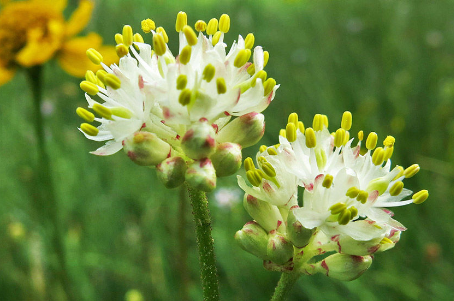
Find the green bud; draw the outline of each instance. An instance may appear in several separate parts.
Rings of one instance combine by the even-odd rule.
[[[256,221],[252,221],[245,224],[242,230],[237,231],[235,235],[235,239],[238,243],[242,249],[252,254],[261,259],[266,260],[268,259],[267,254],[268,234]]]
[[[269,232],[273,230],[281,230],[285,231],[283,223],[283,219],[278,207],[256,198],[251,195],[245,194],[243,201],[243,205],[250,216],[262,226],[265,230]]]
[[[400,239],[401,231],[396,230],[392,230],[391,234],[385,238],[380,242],[380,246],[377,252],[383,252],[393,248],[395,245]]]
[[[260,113],[253,112],[246,114],[239,117],[230,122],[219,131],[217,135],[217,142],[230,142],[240,144],[244,148],[254,145],[261,139],[264,133],[265,128],[264,115]]]
[[[210,158],[216,170],[216,175],[219,177],[229,176],[235,173],[240,167],[242,162],[242,158],[241,147],[239,144],[226,142],[218,145],[214,154]]]
[[[171,157],[166,159],[157,165],[157,169],[156,170],[158,178],[162,181],[166,188],[175,188],[179,186],[184,183],[186,169],[187,169],[185,160],[180,157]]]
[[[189,165],[186,171],[185,178],[188,183],[195,188],[207,192],[209,192],[215,189],[216,185],[216,173],[214,168],[210,159],[206,158],[201,160],[195,161]]]
[[[287,219],[287,235],[290,241],[297,247],[301,248],[307,245],[315,230],[316,229],[308,229],[303,226],[296,218],[293,213],[292,208],[289,212]]]
[[[350,281],[356,279],[360,276],[369,268],[372,263],[372,258],[370,255],[362,256],[358,256],[336,253],[327,257],[323,260],[315,264],[315,271],[318,272],[323,273],[329,277],[339,280],[344,281]]]
[[[123,141],[124,147],[122,147],[132,161],[139,165],[146,166],[153,166],[158,164],[168,157],[171,152],[171,146],[166,142],[157,137],[154,133],[143,131],[139,131],[127,138]]]
[[[270,260],[275,263],[279,264],[283,264],[289,261],[293,256],[293,245],[281,234],[275,231],[269,233],[269,238],[267,248],[267,255]]]
[[[200,121],[189,128],[186,132],[182,139],[181,145],[186,155],[191,158],[196,160],[206,158],[213,154],[215,150],[216,143],[215,138],[215,132],[212,126],[208,122],[204,121]]]

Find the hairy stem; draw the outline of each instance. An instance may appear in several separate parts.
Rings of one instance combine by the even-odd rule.
[[[293,286],[298,278],[299,278],[300,274],[295,272],[291,272],[293,273],[282,273],[279,281],[275,289],[275,291],[271,299],[271,301],[282,301],[287,300],[287,298]]]

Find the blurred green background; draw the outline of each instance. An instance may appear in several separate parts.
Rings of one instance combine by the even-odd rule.
[[[86,31],[98,31],[110,45],[115,34],[127,23],[139,32],[141,19],[151,18],[168,30],[171,49],[176,50],[177,36],[173,29],[177,11],[186,10],[190,24],[228,13],[233,21],[226,39],[229,45],[240,34],[255,33],[256,42],[271,53],[267,73],[281,84],[275,99],[265,112],[267,131],[260,144],[276,144],[279,129],[285,125],[288,114],[295,111],[307,125],[315,113],[328,114],[333,129],[339,124],[343,110],[350,110],[353,114],[352,136],[360,129],[378,132],[380,142],[390,133],[397,139],[392,163],[405,166],[418,162],[422,169],[417,176],[406,181],[406,187],[413,190],[428,189],[431,197],[424,205],[395,208],[396,218],[409,228],[393,250],[376,255],[372,268],[356,281],[344,283],[319,275],[301,277],[292,291],[291,300],[454,300],[454,219],[454,168],[454,1],[443,0],[431,1],[359,1],[289,1],[277,0],[255,1],[223,1],[97,0],[94,16]],[[122,152],[105,158],[87,154],[101,145],[84,138],[77,128],[81,121],[75,113],[76,106],[85,106],[85,100],[78,81],[63,72],[55,61],[45,65],[44,111],[47,141],[59,203],[58,217],[69,263],[67,268],[77,300],[121,300],[140,301],[139,291],[144,300],[201,300],[197,254],[190,205],[179,202],[179,190],[164,190],[151,169],[134,165]],[[51,235],[35,203],[36,140],[34,136],[32,101],[24,74],[20,73],[9,83],[0,88],[0,300],[66,300],[61,285],[53,271],[58,263],[51,241]],[[240,194],[233,176],[218,181],[218,190],[209,195],[223,300],[269,300],[280,274],[264,270],[260,260],[240,249],[232,237],[250,218],[242,207]],[[245,150],[244,157],[254,155],[259,145]],[[76,1],[70,1],[67,16],[76,6]],[[187,268],[182,262],[187,255]]]

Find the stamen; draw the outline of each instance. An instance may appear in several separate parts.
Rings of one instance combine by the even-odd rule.
[[[141,29],[145,32],[143,33],[148,33],[152,31],[153,30],[155,30],[156,26],[154,21],[148,18],[141,21]]]
[[[262,81],[262,83],[263,85],[267,77],[267,75],[266,71],[262,70],[260,70],[260,71],[256,73],[256,75],[252,78],[251,83],[251,87],[255,87],[256,83],[256,81],[259,77]]]
[[[304,133],[305,131],[305,127],[303,122],[302,121],[298,121],[298,127],[301,133]]]
[[[327,158],[326,153],[323,149],[319,149],[315,151],[316,161],[317,165],[320,171],[321,170],[325,167],[325,166],[327,162]]]
[[[260,186],[262,178],[260,176],[256,170],[250,170],[246,172],[246,176],[249,181],[252,185],[257,187]]]
[[[417,204],[421,204],[422,203],[428,198],[429,194],[427,190],[422,190],[416,193],[412,196],[413,202],[413,203]]]
[[[186,45],[182,50],[179,57],[180,63],[183,63],[181,64],[186,65],[190,60],[192,51],[192,47],[188,45]]]
[[[294,123],[288,123],[286,127],[286,137],[289,142],[293,142],[295,141],[297,137],[296,132],[296,127]]]
[[[383,145],[389,147],[390,147],[394,146],[395,140],[396,139],[392,136],[387,136],[383,142]]]
[[[219,20],[219,30],[224,33],[227,33],[229,31],[230,27],[230,17],[226,14],[222,14]]]
[[[158,27],[156,31],[157,33],[162,35],[166,44],[167,42],[168,44],[169,40],[168,36],[164,28],[162,27]]]
[[[346,195],[350,198],[356,198],[358,195],[360,191],[357,187],[351,187],[347,190]]]
[[[115,40],[116,44],[122,44],[123,42],[123,38],[122,34],[118,33],[116,33],[115,36]]]
[[[123,28],[123,33],[122,31],[123,39],[123,44],[124,44],[128,47],[132,45],[133,41],[133,31],[131,26],[127,25],[126,24]]]
[[[123,57],[129,53],[129,51],[128,47],[127,47],[123,44],[120,44],[116,45],[115,49],[117,54],[119,58],[121,58]]]
[[[356,207],[352,206],[349,208],[351,219],[352,219],[358,215],[358,209]]]
[[[218,28],[218,20],[216,18],[212,18],[209,22],[207,26],[206,33],[209,35],[213,35],[217,32]]]
[[[90,124],[86,123],[82,123],[80,126],[80,129],[88,135],[91,136],[97,136],[99,132],[99,130],[95,127]]]
[[[207,23],[206,22],[202,20],[198,20],[195,24],[195,29],[199,32],[203,32],[205,31],[207,27]]]
[[[396,169],[400,170],[399,171],[399,173],[394,177],[393,181],[396,180],[402,176],[403,176],[404,172],[404,170],[402,166],[397,165],[395,168]]]
[[[97,103],[95,103],[92,108],[94,112],[103,118],[111,120],[112,113],[110,109],[104,106]]]
[[[98,70],[96,73],[97,78],[103,82],[104,84],[105,82],[105,77],[108,73],[104,70],[100,69],[102,70]]]
[[[368,136],[366,142],[366,148],[369,150],[371,150],[375,148],[377,144],[378,137],[376,133],[375,132],[371,132]]]
[[[348,223],[351,219],[351,211],[346,209],[341,212],[340,213],[338,217],[338,222],[340,225],[344,225],[348,224]]]
[[[121,82],[119,78],[116,75],[112,74],[106,74],[104,78],[105,82],[106,85],[111,87],[111,88],[115,89],[115,90],[120,88],[121,86]]]
[[[176,27],[175,27],[177,32],[181,32],[186,24],[187,26],[187,14],[185,12],[181,11],[180,11],[177,16],[176,23]]]
[[[267,146],[265,145],[261,145],[259,149],[260,154],[261,153],[267,150]]]
[[[334,136],[334,145],[337,147],[339,147],[343,145],[345,140],[345,135],[346,133],[344,128],[339,128],[336,132]]]
[[[276,177],[276,172],[274,168],[270,163],[266,162],[264,163],[263,163],[261,167],[264,172],[267,176],[272,178]]]
[[[315,132],[311,127],[307,128],[305,132],[306,142],[306,146],[309,148],[314,148],[316,145],[316,139]]]
[[[97,80],[96,76],[93,71],[89,70],[87,70],[85,75],[85,79],[90,82],[96,84],[97,84]]]
[[[356,199],[363,204],[365,204],[367,202],[368,196],[368,192],[361,190],[361,192],[360,190]]]
[[[345,210],[348,207],[343,203],[339,202],[331,206],[329,209],[330,210],[332,215],[334,215],[339,213]]]
[[[122,118],[127,119],[131,118],[133,114],[132,113],[129,109],[122,107],[113,107],[115,108],[110,108],[112,115],[114,115]]]
[[[212,45],[215,46],[219,41],[222,33],[219,31],[218,31],[213,35],[212,40]]]
[[[328,189],[330,188],[333,182],[333,176],[329,174],[326,174],[324,179],[322,183],[322,186]]]
[[[346,110],[343,114],[341,124],[341,128],[347,131],[351,129],[352,123],[352,116],[351,112],[347,111]]]
[[[328,124],[328,119],[327,115],[322,114],[322,121],[325,127],[328,128],[329,122]]]
[[[395,196],[399,195],[402,191],[404,186],[404,183],[402,181],[398,181],[397,183],[396,181],[390,189],[389,192],[391,196]]]
[[[252,49],[253,45],[254,45],[255,39],[254,35],[251,33],[250,33],[246,36],[245,41],[245,48],[248,49]]]
[[[153,37],[153,47],[155,52],[158,56],[162,56],[166,51],[166,44],[164,39],[162,35],[160,34],[154,34]]]
[[[80,107],[79,106],[76,110],[76,114],[83,119],[88,122],[93,122],[95,117],[95,115],[84,108]]]
[[[182,90],[186,87],[187,83],[187,76],[183,74],[180,74],[177,79],[176,82],[176,86],[177,90]]]
[[[105,89],[105,85],[97,76],[97,85],[103,88],[104,89]]]
[[[278,154],[275,148],[271,147],[267,149],[267,153],[270,155],[276,155]]]
[[[82,81],[80,84],[80,88],[85,92],[91,95],[96,95],[99,91],[98,86],[95,84],[91,82],[87,81]]]
[[[321,131],[323,128],[323,119],[321,114],[316,114],[313,119],[313,129],[316,131]]]
[[[392,146],[388,147],[385,147],[384,154],[384,159],[385,163],[388,159],[390,159],[393,153],[394,147]]]
[[[86,51],[86,53],[87,57],[91,60],[90,61],[96,65],[100,65],[103,60],[103,58],[101,54],[96,50],[92,48],[91,48]]]
[[[372,161],[374,165],[378,166],[382,164],[384,160],[384,149],[381,147],[377,147],[374,151],[372,157]]]
[[[281,129],[279,133],[279,135],[285,138],[286,138],[286,129]]]
[[[234,66],[238,68],[242,67],[249,59],[251,55],[251,50],[249,49],[241,49],[238,53],[234,61]]]
[[[346,130],[344,137],[343,145],[344,145],[349,141],[350,137],[350,133],[347,131]]]
[[[266,66],[269,60],[269,52],[267,51],[262,52],[264,53],[264,60],[263,67],[267,67]]]
[[[246,171],[253,170],[255,169],[255,166],[252,158],[250,157],[249,157],[244,160],[244,167]]]
[[[202,76],[205,81],[210,82],[213,78],[215,74],[215,67],[211,64],[209,64],[204,68]]]
[[[271,92],[274,88],[276,86],[276,82],[275,79],[271,78],[268,78],[264,83],[264,96],[265,96],[271,93]]]
[[[386,237],[382,237],[384,238],[380,241],[380,244],[393,244],[393,241],[390,239]]]
[[[197,40],[197,36],[194,31],[190,26],[186,25],[183,28],[183,32],[189,45],[193,46],[197,44],[198,38]]]
[[[142,35],[138,34],[140,33],[135,33],[133,37],[133,41],[139,43],[144,43],[144,39],[143,39]]]
[[[227,89],[225,81],[226,80],[222,77],[220,77],[216,79],[216,85],[218,94],[222,94],[226,93]]]
[[[255,65],[252,63],[247,69],[248,74],[252,76],[253,74],[254,76],[255,70]]]
[[[362,130],[358,132],[358,140],[361,141],[364,139],[364,133]]]
[[[405,177],[406,178],[410,178],[414,176],[415,174],[419,172],[420,168],[418,164],[414,164],[412,165],[406,169],[405,170],[403,174]]]
[[[288,123],[293,123],[297,129],[298,127],[298,117],[297,113],[291,113],[288,118]]]
[[[190,89],[186,88],[184,89],[183,89],[179,96],[179,103],[184,106],[188,105],[189,104],[191,99],[191,95],[192,93]]]

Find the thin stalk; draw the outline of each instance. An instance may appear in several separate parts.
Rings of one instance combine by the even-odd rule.
[[[271,301],[282,301],[287,300],[287,298],[293,286],[301,274],[294,272],[291,273],[282,273],[279,281],[275,289],[275,291],[271,299]]]
[[[180,287],[180,295],[181,301],[189,301],[189,275],[187,262],[188,258],[187,245],[186,231],[187,227],[187,220],[186,216],[187,208],[187,203],[186,190],[183,184],[180,188],[179,195],[178,220],[178,242],[179,248],[178,259],[178,274],[179,272],[181,286]]]
[[[38,183],[39,208],[40,214],[48,220],[49,224],[51,240],[52,245],[57,256],[59,266],[57,270],[57,276],[61,283],[66,294],[67,300],[72,301],[78,300],[73,294],[71,287],[68,273],[66,257],[64,245],[62,239],[62,233],[58,218],[58,204],[55,196],[55,192],[52,180],[50,160],[46,148],[43,116],[41,112],[42,100],[42,66],[35,66],[27,69],[27,76],[32,93],[34,109],[34,119],[35,135],[37,140],[38,150],[38,162],[36,166],[36,176]]]
[[[204,301],[219,301],[219,285],[216,264],[213,239],[211,235],[211,219],[205,192],[196,189],[187,184],[190,199],[193,211],[195,225],[196,227],[196,233],[199,256],[199,261],[201,273]]]

